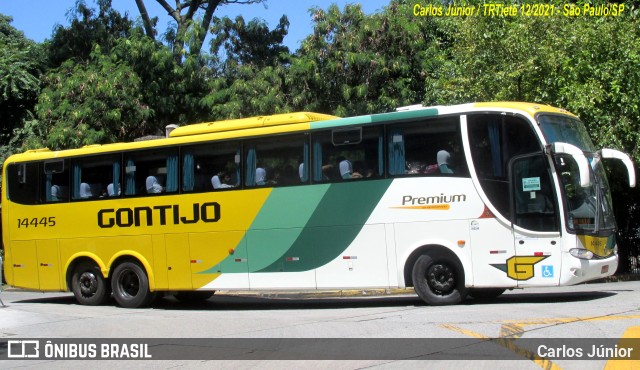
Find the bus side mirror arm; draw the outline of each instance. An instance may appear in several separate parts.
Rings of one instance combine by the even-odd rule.
[[[627,169],[629,177],[629,186],[633,188],[636,186],[636,176],[634,167],[632,161],[629,156],[622,152],[617,150],[605,148],[600,151],[601,158],[610,158],[617,159],[623,162]]]
[[[549,155],[558,154],[567,154],[572,156],[576,162],[578,166],[580,178],[580,183],[581,187],[587,187],[591,186],[589,163],[584,154],[582,150],[575,146],[567,143],[555,142],[556,143],[548,144],[545,148],[545,153]]]

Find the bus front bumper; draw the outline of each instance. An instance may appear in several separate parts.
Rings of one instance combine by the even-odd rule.
[[[568,253],[563,253],[563,269],[564,273],[561,275],[560,282],[560,286],[569,285],[573,285],[589,281],[608,277],[613,275],[617,270],[619,261],[617,253],[607,258],[601,259],[583,259],[577,258]]]

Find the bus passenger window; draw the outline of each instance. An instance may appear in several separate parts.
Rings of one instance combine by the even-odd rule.
[[[47,161],[43,163],[44,173],[44,190],[43,188],[44,196],[43,198],[45,202],[65,202],[69,200],[69,181],[68,162],[65,160],[58,160],[56,161]]]
[[[188,193],[193,192],[216,191],[236,188],[239,184],[240,178],[240,142],[216,142],[183,147],[182,152],[182,191]]]
[[[312,136],[313,159],[312,178],[315,183],[344,181],[379,178],[383,173],[382,164],[383,166],[382,127],[359,127],[354,129],[316,132]]]
[[[246,171],[245,172],[245,186],[250,187],[258,187],[262,186],[271,187],[290,186],[303,184],[305,163],[304,160],[309,158],[308,151],[308,136],[303,134],[297,134],[258,140],[251,140],[246,143],[245,160]]]
[[[484,192],[494,206],[505,218],[510,219],[511,215],[509,193],[508,164],[512,158],[517,156],[541,151],[542,149],[538,139],[530,124],[523,118],[500,115],[502,114],[474,114],[467,117],[471,155],[478,179]]]
[[[159,149],[142,151],[130,153],[125,157],[124,184],[124,189],[125,195],[134,195],[174,193],[178,192],[178,157],[177,148],[164,149]]]
[[[441,118],[390,126],[388,130],[388,173],[392,176],[456,176],[469,177],[463,150],[458,118]]]
[[[100,156],[89,157],[72,161],[72,176],[70,188],[72,200],[101,199],[108,197],[108,185],[112,184],[119,187],[120,179],[120,155],[104,155]],[[52,188],[52,193],[61,192],[67,192],[66,188],[61,187],[55,191]]]
[[[37,162],[33,162],[31,163],[14,163],[8,166],[6,174],[7,192],[8,199],[16,203],[30,205],[39,203],[38,182],[39,176],[42,170]]]

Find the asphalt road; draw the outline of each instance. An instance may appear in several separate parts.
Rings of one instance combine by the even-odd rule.
[[[204,302],[184,304],[169,296],[159,300],[151,307],[143,309],[123,309],[112,304],[95,307],[79,306],[70,293],[43,293],[9,289],[0,294],[6,307],[0,309],[0,348],[0,368],[125,368],[230,368],[234,369],[298,367],[343,369],[438,368],[455,369],[538,368],[593,369],[640,368],[640,362],[612,360],[606,356],[575,356],[575,348],[615,344],[640,354],[639,339],[622,343],[621,338],[640,338],[640,282],[633,281],[558,288],[536,288],[507,292],[493,301],[468,300],[462,305],[441,307],[426,306],[414,294],[372,295],[368,292],[350,296],[278,293],[256,294],[221,293]],[[68,361],[49,359],[35,360],[7,359],[7,341],[38,340],[41,354],[48,339],[55,343],[80,343],[99,346],[115,338],[139,338],[133,342],[148,343],[153,353],[152,358],[141,361],[81,360]],[[422,348],[415,357],[408,348],[413,343]],[[488,350],[478,350],[477,342],[488,346]],[[548,353],[562,346],[565,353]],[[299,350],[292,358],[290,349],[297,346]],[[158,341],[173,342],[163,348]],[[272,346],[266,356],[264,344]],[[565,350],[574,347],[573,356]],[[499,338],[511,338],[502,343]]]

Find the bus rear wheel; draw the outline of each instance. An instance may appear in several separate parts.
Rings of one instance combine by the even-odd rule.
[[[151,303],[155,295],[149,291],[149,281],[145,270],[138,263],[128,261],[120,264],[114,269],[111,279],[112,288],[116,302],[121,306],[125,308],[138,308],[146,306]]]
[[[75,267],[72,277],[71,284],[72,290],[77,301],[81,304],[94,306],[104,304],[110,295],[110,287],[99,268],[95,263],[86,261],[87,262],[82,262]]]
[[[413,268],[412,275],[415,290],[419,297],[429,305],[448,305],[457,304],[463,301],[467,294],[460,264],[452,258],[442,253],[431,253],[420,256],[416,261]]]

